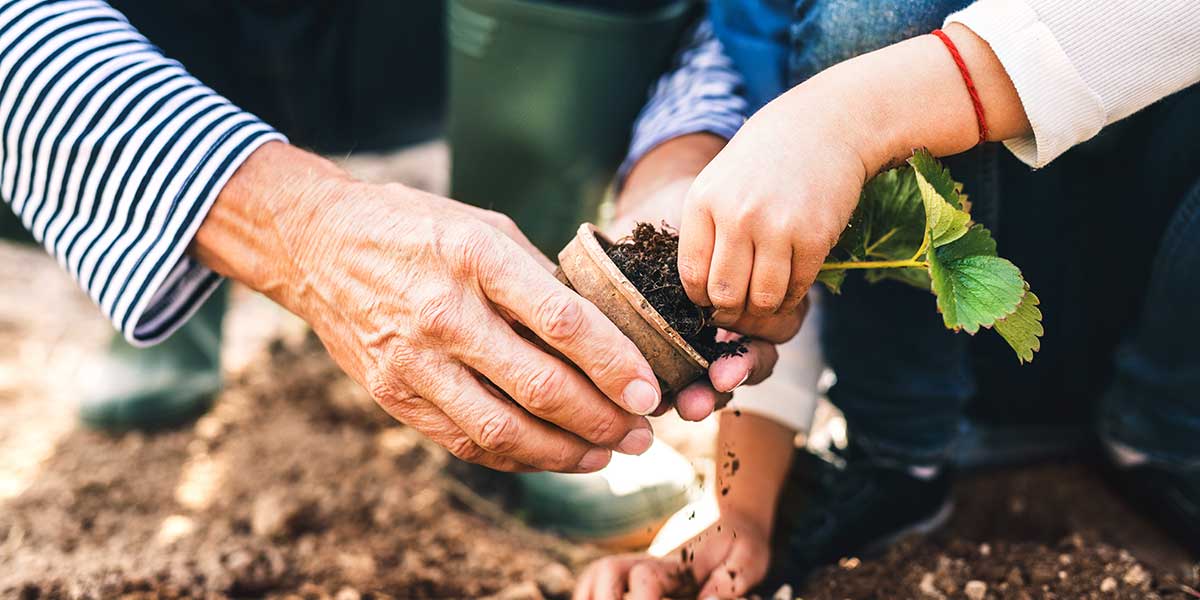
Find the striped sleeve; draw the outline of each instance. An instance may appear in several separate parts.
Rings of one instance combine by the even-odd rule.
[[[221,281],[218,276],[184,253],[226,180],[259,145],[285,138],[257,118],[241,110],[199,82],[137,32],[121,14],[100,0],[0,0],[0,193],[27,230],[54,256],[133,345],[150,345],[165,338],[197,309]]]
[[[649,99],[635,122],[629,151],[617,174],[618,187],[634,164],[651,149],[670,139],[692,133],[708,132],[729,139],[737,132],[748,116],[749,106],[742,92],[744,81],[712,30],[711,22],[705,19],[698,23],[675,60],[673,68],[662,76],[652,88]]]

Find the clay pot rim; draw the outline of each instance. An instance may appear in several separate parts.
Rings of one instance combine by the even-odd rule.
[[[647,322],[659,333],[668,339],[672,345],[691,361],[698,365],[705,372],[710,365],[665,319],[645,298],[636,287],[620,270],[600,245],[599,238],[611,245],[613,242],[593,225],[589,223],[580,224],[577,235],[588,255],[606,277],[616,283],[616,288],[642,318]]]

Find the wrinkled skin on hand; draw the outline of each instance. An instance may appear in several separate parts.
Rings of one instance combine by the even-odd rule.
[[[572,600],[658,600],[695,592],[694,584],[700,586],[698,598],[737,598],[743,596],[766,575],[770,557],[769,539],[765,532],[751,521],[736,514],[728,514],[680,547],[661,558],[639,553],[607,557],[590,564],[579,578]],[[688,553],[688,561],[683,559],[683,553]]]
[[[398,185],[375,185],[355,181],[330,162],[285,144],[269,143],[254,152],[229,180],[196,235],[191,250],[204,264],[265,294],[309,322],[336,362],[391,415],[420,431],[462,459],[503,470],[596,471],[608,463],[612,450],[638,455],[649,447],[654,436],[645,417],[662,402],[653,372],[633,344],[591,304],[558,282],[549,271],[549,264],[506,217]]]
[[[605,466],[611,449],[640,454],[653,438],[644,416],[658,404],[659,394],[652,372],[633,345],[593,306],[554,280],[542,258],[506,217],[405,188],[355,184],[321,210],[303,244],[296,245],[296,265],[305,276],[302,311],[337,362],[391,415],[419,430],[460,458],[502,470],[592,471]],[[578,367],[579,371],[516,333],[516,323]]]

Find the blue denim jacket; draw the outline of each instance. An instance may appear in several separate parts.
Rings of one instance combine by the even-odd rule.
[[[853,57],[930,31],[940,26],[947,15],[969,4],[971,0],[711,0],[710,17],[717,36],[745,79],[745,90],[753,112],[788,89],[826,68]]]

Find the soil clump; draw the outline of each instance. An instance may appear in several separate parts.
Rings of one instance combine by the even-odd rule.
[[[710,362],[722,357],[742,354],[747,350],[744,341],[739,339],[717,341],[718,330],[711,322],[709,309],[692,304],[683,287],[678,270],[678,232],[664,223],[659,229],[648,223],[638,223],[631,234],[606,247],[605,252],[659,314],[703,357]]]

